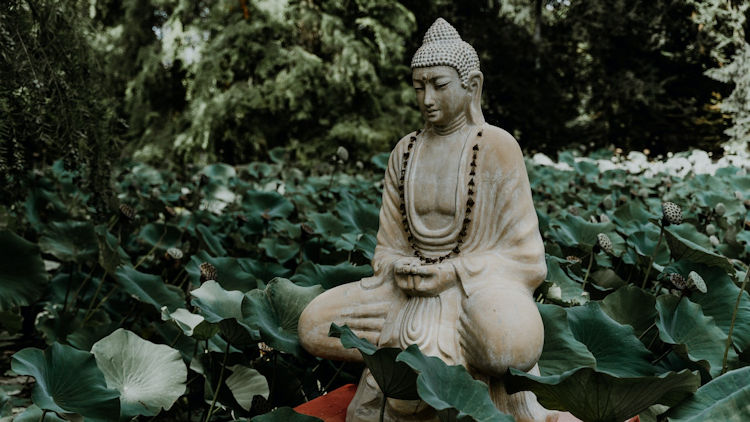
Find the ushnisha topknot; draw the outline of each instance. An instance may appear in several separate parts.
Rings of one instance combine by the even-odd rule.
[[[456,69],[462,82],[462,86],[467,87],[469,73],[473,71],[479,71],[479,58],[473,47],[462,40],[456,29],[442,18],[438,18],[430,27],[425,34],[422,45],[413,56],[411,63],[411,69],[417,68],[446,65]]]

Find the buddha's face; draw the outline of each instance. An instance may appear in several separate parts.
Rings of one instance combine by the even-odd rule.
[[[413,69],[413,86],[415,90],[419,107],[425,121],[437,126],[446,126],[453,122],[466,112],[469,98],[467,89],[463,87],[457,70],[449,66],[436,66],[432,67],[418,68]]]

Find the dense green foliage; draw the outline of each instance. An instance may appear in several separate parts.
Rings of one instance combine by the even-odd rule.
[[[299,346],[296,320],[307,302],[326,289],[368,276],[378,223],[381,172],[350,167],[313,177],[285,162],[280,149],[272,151],[273,162],[236,166],[213,164],[176,173],[133,162],[116,175],[120,210],[101,225],[87,219],[92,200],[74,183],[79,176],[57,164],[36,175],[28,197],[3,213],[0,222],[0,322],[18,351],[13,358],[13,371],[37,378],[29,415],[39,415],[39,410],[111,418],[158,414],[167,420],[190,414],[203,420],[248,417],[281,408],[267,417],[283,419],[291,407],[355,379],[361,367],[315,359]],[[750,295],[746,292],[750,243],[748,214],[750,177],[732,167],[719,170],[715,176],[689,174],[684,178],[663,174],[648,178],[620,170],[600,171],[593,161],[564,152],[558,158],[572,167],[570,172],[527,162],[547,255],[548,278],[536,293],[546,330],[539,376],[513,371],[507,382],[510,390],[533,390],[546,407],[569,411],[587,421],[612,420],[667,411],[686,419],[706,406],[716,415],[731,412],[750,417],[740,399],[707,405],[694,391],[728,391],[739,398],[748,393],[737,381],[750,351]],[[426,358],[416,350],[376,349],[339,328],[344,346],[359,348],[385,391],[397,398],[418,396],[449,416],[466,415],[484,420],[501,420],[505,417],[486,406],[486,390],[472,381],[464,369]],[[86,389],[69,391],[60,378],[75,377]],[[21,395],[1,397],[22,406],[30,405]],[[669,206],[662,217],[661,202],[678,203],[682,212]],[[382,168],[386,156],[380,154],[371,161]],[[463,388],[446,388],[446,376]],[[60,368],[61,360],[78,366]],[[128,368],[125,379],[117,368]]]
[[[11,0],[0,5],[0,63],[4,76],[0,84],[0,169],[18,198],[26,167],[65,157],[68,164],[87,165],[86,182],[100,195],[106,195],[108,167],[120,154],[173,163],[242,162],[267,158],[268,151],[279,146],[291,148],[298,163],[311,167],[343,144],[355,159],[366,161],[373,151],[387,151],[399,136],[420,124],[409,85],[409,61],[427,27],[440,15],[449,20],[478,51],[486,79],[484,104],[488,120],[514,134],[526,149],[552,151],[572,143],[606,145],[663,153],[693,146],[719,152],[721,142],[732,139],[739,145],[747,140],[747,77],[746,4],[729,0],[635,1],[497,1],[477,0],[458,2],[415,0],[299,1],[240,0],[163,2],[159,0],[85,1]]]

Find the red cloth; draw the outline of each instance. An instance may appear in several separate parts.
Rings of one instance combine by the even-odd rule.
[[[328,393],[298,406],[293,409],[299,413],[320,418],[325,422],[345,422],[347,408],[353,397],[356,391],[356,386],[353,384],[348,384]]]

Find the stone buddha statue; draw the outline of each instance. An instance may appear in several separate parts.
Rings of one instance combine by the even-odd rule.
[[[521,150],[515,139],[503,129],[485,123],[480,105],[483,80],[476,51],[441,17],[429,29],[411,63],[413,84],[425,127],[403,137],[391,153],[385,177],[379,230],[373,261],[374,276],[325,291],[307,306],[300,318],[299,333],[303,347],[314,355],[335,360],[362,361],[357,349],[344,349],[338,339],[327,336],[331,323],[349,326],[356,334],[381,347],[400,347],[417,344],[424,354],[439,357],[447,363],[464,365],[472,375],[488,384],[492,400],[501,411],[514,415],[518,421],[545,420],[549,415],[530,392],[507,394],[502,381],[509,367],[538,373],[536,365],[542,350],[544,329],[532,294],[545,278],[546,270],[543,247]],[[383,397],[371,375],[365,370],[348,410],[347,421],[377,421]],[[436,412],[423,403],[388,399],[385,420],[438,421]]]

